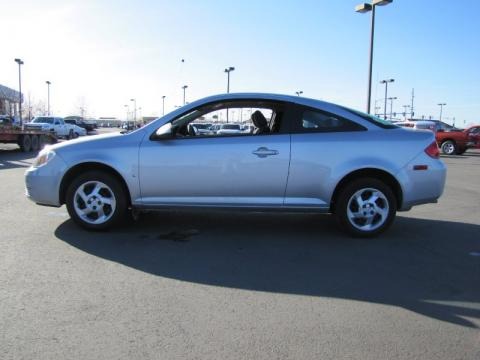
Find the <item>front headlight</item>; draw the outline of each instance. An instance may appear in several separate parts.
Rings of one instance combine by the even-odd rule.
[[[46,148],[39,153],[32,166],[37,168],[46,164],[54,158],[55,154],[55,152]]]

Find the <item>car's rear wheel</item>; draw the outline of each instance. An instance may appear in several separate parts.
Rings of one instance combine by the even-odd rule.
[[[456,154],[457,150],[457,146],[455,142],[451,140],[446,140],[448,141],[444,141],[441,145],[441,148],[442,152],[446,155],[452,155]]]
[[[67,139],[69,140],[74,138],[74,134],[73,130],[70,130],[68,136],[67,134]]]
[[[127,213],[127,203],[126,194],[120,181],[115,177],[105,172],[89,171],[75,178],[68,188],[66,195],[66,201],[67,209],[71,218],[79,225],[89,230],[104,230],[120,223],[125,217]]]
[[[351,182],[341,189],[335,207],[335,214],[340,225],[346,232],[355,237],[373,237],[385,231],[392,223],[395,217],[397,206],[395,197],[390,187],[381,181],[371,178],[362,178]]]

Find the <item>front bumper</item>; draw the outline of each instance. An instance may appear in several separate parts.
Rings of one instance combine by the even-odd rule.
[[[59,192],[61,180],[67,168],[65,162],[57,155],[52,160],[43,166],[37,168],[31,167],[25,171],[26,197],[37,204],[52,206],[61,206],[59,196]]]

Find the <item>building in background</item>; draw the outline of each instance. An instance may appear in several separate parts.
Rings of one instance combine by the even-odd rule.
[[[20,95],[18,91],[9,88],[0,84],[0,115],[8,115],[17,118],[18,116],[19,105],[19,101]]]

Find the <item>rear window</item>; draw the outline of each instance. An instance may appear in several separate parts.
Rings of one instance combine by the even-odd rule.
[[[394,129],[398,128],[398,126],[389,121],[370,114],[367,114],[359,111],[344,107],[341,108],[343,109],[357,116],[358,116],[371,123],[385,129]]]

